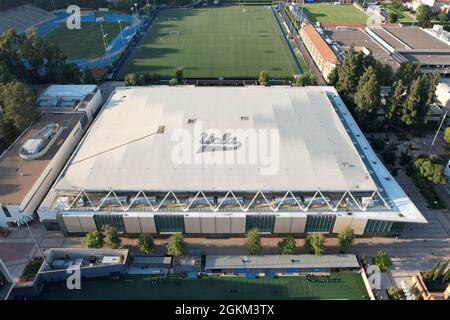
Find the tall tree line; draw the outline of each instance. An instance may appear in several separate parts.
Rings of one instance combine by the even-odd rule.
[[[351,46],[341,65],[333,71],[329,77],[331,82],[349,107],[359,124],[363,126],[376,119],[376,113],[379,108],[384,107],[386,121],[394,122],[407,127],[419,127],[425,124],[429,109],[435,98],[435,91],[439,78],[439,73],[423,74],[418,64],[403,63],[394,75],[391,66],[377,62],[371,53],[367,55],[361,52],[356,52]],[[381,86],[392,86],[391,90],[383,105],[381,97]]]

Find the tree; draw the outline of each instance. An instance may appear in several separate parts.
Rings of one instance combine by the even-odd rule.
[[[259,80],[258,81],[261,86],[268,86],[269,84],[269,76],[267,72],[268,71],[262,70],[264,71],[260,71],[259,78]]]
[[[405,97],[405,90],[403,80],[399,79],[393,83],[392,89],[387,99],[386,107],[385,112],[386,110],[386,118],[393,120],[397,119],[401,113],[401,109],[404,103]]]
[[[388,12],[387,21],[389,23],[393,23],[397,22],[398,18],[398,14],[394,12]]]
[[[450,146],[450,127],[447,127],[445,130],[444,136],[444,140],[446,143],[446,144]]]
[[[299,87],[310,86],[311,86],[316,84],[316,80],[314,76],[309,72],[307,72],[302,75],[296,77],[291,85]]]
[[[336,84],[336,88],[339,93],[344,96],[349,95],[353,95],[356,91],[357,86],[359,78],[357,60],[353,45],[351,46],[348,51],[344,58],[343,62],[339,68],[338,76],[338,80]]]
[[[136,73],[131,73],[126,75],[125,75],[124,79],[125,81],[125,85],[128,86],[137,86],[138,84],[139,79],[139,75]]]
[[[278,243],[278,250],[280,254],[285,255],[290,255],[295,253],[296,246],[296,242],[294,238],[290,235],[285,237],[280,241]]]
[[[83,83],[86,84],[96,84],[97,82],[90,68],[85,68],[83,72]]]
[[[372,113],[380,104],[380,88],[375,71],[372,67],[368,67],[360,79],[358,85],[357,91],[355,97],[356,110],[358,113],[358,117],[360,121],[362,121],[367,118],[367,114]]]
[[[417,9],[416,17],[418,26],[424,28],[432,27],[431,26],[431,9],[429,6],[425,5],[420,5]]]
[[[37,109],[37,101],[35,96],[25,84],[19,81],[13,81],[0,86],[0,111],[2,109],[5,120],[7,121],[17,129],[21,130],[36,121],[39,117],[39,113]]]
[[[382,153],[383,160],[386,164],[391,165],[395,165],[397,158],[396,152],[392,145],[389,145]]]
[[[169,86],[174,86],[178,85],[178,80],[175,78],[173,78],[169,80]]]
[[[335,69],[334,67],[328,76],[328,83],[331,85],[336,85],[339,79],[339,69],[337,66]]]
[[[355,237],[354,231],[350,226],[346,226],[338,235],[338,237],[341,249],[341,252],[345,252],[346,249],[354,243]]]
[[[81,243],[83,247],[88,248],[102,248],[104,244],[104,236],[102,232],[98,231],[94,231],[87,233],[86,236],[81,239]]]
[[[142,253],[147,254],[147,255],[152,253],[154,249],[154,242],[152,237],[148,234],[141,234],[139,237],[139,241],[138,245],[139,249]]]
[[[439,19],[440,23],[444,24],[448,21],[448,17],[449,18],[447,13],[443,12],[442,12],[438,14],[438,21]]]
[[[446,184],[448,181],[448,177],[444,173],[444,166],[436,161],[436,159],[432,158],[423,157],[419,157],[419,158],[415,160],[414,165],[415,170],[419,176],[425,179],[434,184]]]
[[[167,250],[168,254],[173,256],[177,258],[180,257],[186,253],[186,245],[182,234],[178,233],[173,235],[169,238],[167,246]]]
[[[320,256],[324,253],[325,249],[325,239],[323,234],[309,234],[306,239],[305,242],[306,246],[310,249],[311,252],[318,256]]]
[[[429,105],[427,105],[428,95],[426,75],[418,78],[412,82],[410,87],[403,107],[401,119],[406,125],[411,126],[419,126],[424,124],[426,120],[426,116],[428,113]]]
[[[410,63],[408,62],[403,62],[405,63],[401,63],[399,68],[397,71],[396,75],[395,80],[402,80],[404,84],[404,85],[408,87],[412,82],[412,81],[416,79],[422,75],[419,64]]]
[[[373,259],[373,263],[383,272],[386,272],[392,264],[391,258],[389,254],[383,251],[378,251],[374,257]]]
[[[113,226],[109,225],[104,225],[102,229],[104,236],[104,245],[108,248],[112,249],[116,249],[120,248],[121,243],[121,239],[119,237],[117,228]]]
[[[183,68],[180,67],[176,69],[175,73],[175,77],[178,83],[183,83],[184,77],[184,72]]]
[[[71,64],[65,64],[60,67],[57,71],[55,77],[55,81],[60,84],[64,84],[68,83],[75,84],[79,84],[81,79],[81,77],[80,70],[78,65],[74,63],[69,63]]]
[[[260,250],[261,246],[261,240],[258,229],[254,228],[254,229],[249,230],[246,235],[246,245],[251,255],[252,254],[256,254],[256,252]]]

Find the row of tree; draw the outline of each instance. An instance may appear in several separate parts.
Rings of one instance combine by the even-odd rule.
[[[361,126],[371,121],[376,121],[376,112],[382,107],[381,86],[393,85],[389,95],[384,101],[385,117],[387,121],[411,128],[423,126],[426,122],[430,106],[435,101],[435,92],[439,79],[439,73],[423,74],[418,64],[402,63],[395,75],[389,65],[378,62],[371,53],[367,55],[361,52],[356,53],[352,45],[345,57],[343,63],[330,74],[329,78]]]
[[[90,248],[101,248],[105,247],[115,249],[120,248],[121,242],[116,228],[106,224],[101,231],[94,231],[89,233],[81,240],[83,247]],[[177,233],[171,236],[167,243],[167,254],[179,258],[187,253],[187,247],[184,238],[182,234]],[[306,237],[305,244],[310,252],[321,257],[325,250],[325,238],[323,234],[311,234]],[[256,254],[261,248],[261,238],[258,229],[253,229],[247,232],[246,239],[246,246],[251,254]],[[283,238],[278,244],[278,250],[281,255],[290,255],[295,254],[296,248],[296,239],[290,235]],[[353,244],[355,237],[353,229],[349,226],[339,233],[338,237],[341,248],[341,253],[345,252],[346,249]],[[141,234],[138,243],[138,247],[141,252],[145,254],[149,254],[153,253],[155,247],[153,238],[148,234]],[[380,251],[373,257],[373,263],[379,267],[381,271],[385,272],[392,264],[390,256],[386,252]],[[447,268],[448,262],[444,267],[439,269],[441,271]]]
[[[325,252],[325,238],[323,234],[318,233],[308,235],[305,241],[305,245],[311,253],[320,256]],[[246,233],[246,244],[247,248],[251,254],[256,254],[261,248],[261,237],[258,229],[252,229]],[[348,247],[352,245],[355,239],[355,235],[353,230],[349,225],[338,234],[341,253],[345,252]],[[289,235],[283,238],[278,244],[278,250],[281,255],[290,255],[295,254],[296,248],[296,241],[294,237]]]
[[[66,56],[56,45],[41,38],[35,30],[33,30],[26,34],[18,34],[13,28],[0,34],[0,83],[7,82],[13,80],[18,80],[30,83],[78,83],[85,82],[92,83],[94,80],[89,70],[85,70],[83,79],[77,64],[70,64],[66,63]]]
[[[72,83],[96,83],[91,71],[87,69],[81,73],[77,64],[66,64],[66,57],[57,46],[42,39],[34,30],[26,34],[17,34],[15,30],[11,29],[0,35],[0,136],[6,140],[7,144],[11,144],[20,133],[39,118],[39,113],[37,109],[37,100],[35,94],[29,89],[28,84],[45,83],[55,83],[59,84]]]

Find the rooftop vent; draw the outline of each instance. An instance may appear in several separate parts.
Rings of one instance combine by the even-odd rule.
[[[164,134],[165,130],[165,126],[159,126],[157,132],[157,134]]]
[[[29,160],[36,159],[44,155],[49,149],[58,135],[59,135],[62,129],[58,124],[54,123],[46,126],[27,140],[19,150],[19,154],[21,158],[25,160]]]

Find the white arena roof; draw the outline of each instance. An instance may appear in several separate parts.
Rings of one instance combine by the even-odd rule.
[[[332,192],[353,191],[375,191],[377,188],[346,130],[328,98],[327,93],[336,93],[333,87],[312,87],[302,88],[280,87],[161,87],[138,87],[117,89],[90,129],[55,186],[55,190],[118,191],[146,190],[151,191],[240,191],[244,192],[263,191],[314,191],[319,190]],[[172,139],[177,129],[183,128],[193,136],[193,141],[200,141],[201,132],[195,132],[195,126],[200,125],[206,130],[217,129],[223,132],[232,129],[276,129],[279,133],[279,169],[273,174],[261,174],[264,165],[260,163],[248,164],[178,164],[172,161],[172,152],[179,142]],[[212,152],[218,155],[237,152],[234,150]],[[162,125],[164,129],[163,134],[154,134]],[[244,141],[242,149],[251,148]],[[195,125],[189,119],[195,119]]]

